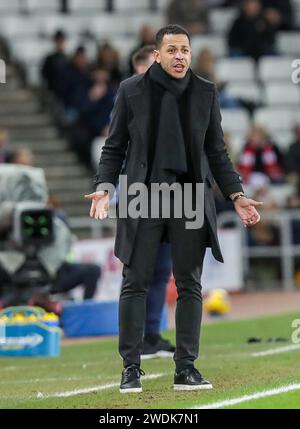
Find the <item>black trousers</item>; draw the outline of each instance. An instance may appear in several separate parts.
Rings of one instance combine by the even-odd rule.
[[[161,237],[167,232],[171,245],[171,250],[173,265],[173,273],[175,278],[178,294],[176,313],[176,349],[174,357],[177,371],[192,364],[198,356],[200,331],[202,311],[201,275],[207,240],[208,228],[206,221],[202,228],[195,230],[185,229],[186,218],[177,219],[172,217],[168,219],[141,219],[139,225],[132,257],[129,265],[124,265],[122,286],[119,305],[119,351],[125,366],[132,364],[140,364],[140,356],[142,349],[145,319],[145,297],[152,278]]]
[[[57,277],[53,286],[53,292],[57,293],[62,292],[67,292],[80,285],[84,285],[84,299],[92,299],[94,295],[97,288],[97,284],[98,280],[101,275],[101,269],[98,265],[94,264],[84,263],[69,263],[65,262],[60,268],[58,272]]]

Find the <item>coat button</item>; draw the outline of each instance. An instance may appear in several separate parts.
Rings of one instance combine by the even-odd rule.
[[[143,168],[147,167],[146,166],[146,163],[145,162],[141,162],[140,166]]]

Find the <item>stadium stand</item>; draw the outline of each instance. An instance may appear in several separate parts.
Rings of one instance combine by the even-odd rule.
[[[65,52],[69,58],[78,46],[85,46],[89,65],[94,65],[98,47],[106,41],[118,51],[120,71],[123,77],[128,77],[129,56],[139,43],[138,35],[142,26],[146,24],[151,26],[154,31],[166,23],[166,10],[169,0],[117,0],[110,2],[106,0],[68,0],[66,13],[62,13],[62,2],[58,0],[43,2],[36,0],[0,0],[0,35],[9,51],[13,67],[14,79],[10,81],[10,90],[4,89],[1,96],[6,103],[6,108],[0,108],[0,124],[9,129],[13,147],[19,141],[26,141],[34,152],[39,165],[44,165],[49,174],[49,185],[58,195],[69,214],[86,214],[84,206],[78,201],[78,192],[86,190],[88,174],[84,168],[79,169],[75,156],[67,147],[65,137],[57,127],[56,114],[62,107],[61,102],[55,104],[46,102],[46,111],[42,109],[40,95],[44,93],[40,70],[44,59],[52,50],[52,36],[59,28],[67,34]],[[253,122],[265,126],[274,142],[285,152],[293,140],[293,130],[296,124],[300,122],[299,105],[300,99],[299,87],[291,82],[292,63],[299,53],[300,0],[291,0],[294,10],[294,28],[290,31],[279,31],[276,35],[276,55],[261,57],[257,63],[250,57],[230,57],[226,39],[230,28],[238,13],[236,7],[222,7],[222,2],[218,0],[219,7],[212,7],[209,11],[209,33],[192,36],[192,44],[194,59],[202,49],[210,49],[215,59],[215,79],[225,87],[226,96],[238,100],[240,107],[222,109],[222,122],[224,130],[229,135],[230,145],[235,153],[239,153],[245,143],[249,128]],[[91,146],[93,166],[97,164],[99,156],[99,148],[103,143],[105,136],[99,136]],[[56,155],[62,151],[66,154],[61,162],[68,164],[62,176],[62,168],[57,166],[60,161]],[[13,112],[27,112],[23,117],[14,118]],[[24,72],[26,85],[22,84],[20,71]],[[45,140],[47,144],[39,144],[39,139]]]
[[[222,58],[217,61],[216,68],[216,76],[219,81],[223,81],[227,82],[231,81],[235,82],[248,81],[255,81],[255,64],[253,58]]]

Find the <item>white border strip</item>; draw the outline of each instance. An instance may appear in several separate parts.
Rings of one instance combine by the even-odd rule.
[[[101,385],[98,386],[85,388],[77,389],[71,391],[61,392],[50,394],[44,394],[40,392],[37,394],[37,398],[41,399],[45,398],[66,397],[71,397],[80,394],[85,394],[102,391],[107,389],[119,387],[120,383],[120,382],[116,383],[113,383]],[[164,373],[157,373],[159,374],[154,374],[143,377],[143,380],[150,380],[160,378],[168,374]]]
[[[240,397],[227,400],[221,401],[193,407],[195,409],[215,409],[222,408],[258,399],[276,395],[286,393],[291,391],[300,390],[300,383],[295,383],[297,384],[293,384],[277,388],[256,393],[251,395],[247,395]]]
[[[300,349],[300,344],[296,344],[288,346],[275,348],[260,352],[252,353],[251,356],[255,357],[271,355],[279,353],[287,352],[296,350]]]

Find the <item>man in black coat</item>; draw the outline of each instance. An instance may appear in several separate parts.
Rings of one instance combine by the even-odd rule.
[[[260,0],[242,0],[240,8],[240,13],[234,21],[228,33],[228,45],[230,49],[230,54],[235,56],[238,55],[250,56],[256,61],[263,55],[269,55],[274,53],[275,45],[275,37],[276,29],[264,14]],[[272,11],[268,14],[272,15]]]
[[[202,311],[201,274],[206,247],[210,246],[216,259],[223,262],[218,240],[215,208],[212,186],[215,179],[225,198],[234,200],[235,209],[246,226],[259,222],[259,215],[255,209],[260,203],[244,197],[240,176],[235,171],[229,158],[224,144],[217,93],[214,84],[194,75],[190,68],[191,60],[190,36],[181,26],[169,25],[158,31],[156,38],[155,62],[144,75],[137,75],[122,82],[114,106],[109,134],[103,149],[95,182],[97,191],[85,197],[92,200],[90,216],[96,219],[104,219],[107,215],[111,193],[110,185],[116,186],[121,170],[126,177],[128,189],[133,184],[145,184],[151,192],[147,197],[152,199],[152,185],[164,183],[171,185],[192,183],[193,191],[200,183],[204,184],[203,224],[196,229],[188,229],[186,211],[178,218],[170,202],[170,216],[147,217],[118,216],[115,254],[124,263],[122,287],[119,306],[119,349],[124,365],[120,389],[122,393],[142,391],[140,376],[143,372],[140,368],[140,356],[142,348],[145,313],[145,297],[154,269],[157,250],[162,239],[167,236],[171,244],[173,268],[178,294],[176,314],[176,350],[174,356],[176,367],[174,382],[174,390],[191,390],[212,388],[211,384],[193,367],[198,355]],[[128,210],[133,200],[132,195],[128,195]],[[125,192],[120,185],[120,199]]]

